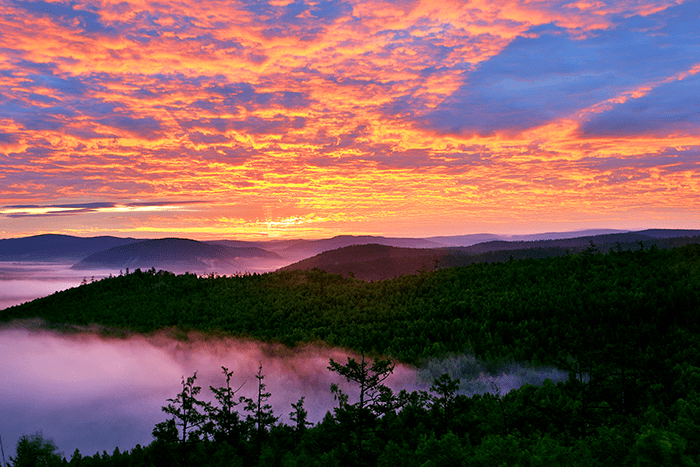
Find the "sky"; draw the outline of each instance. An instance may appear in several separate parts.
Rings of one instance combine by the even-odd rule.
[[[700,1],[635,0],[619,1],[252,0],[147,2],[139,0],[61,2],[0,0],[0,239],[47,233],[149,237],[181,236],[202,239],[320,238],[341,234],[369,234],[405,237],[478,233],[515,234],[595,228],[700,228]]]

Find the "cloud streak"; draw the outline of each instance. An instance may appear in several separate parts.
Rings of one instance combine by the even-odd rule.
[[[179,201],[157,202],[133,202],[125,203],[97,202],[70,204],[40,205],[18,205],[0,206],[0,213],[10,218],[25,217],[60,216],[75,215],[87,213],[104,212],[132,212],[176,210],[187,209],[187,206],[202,203],[197,201]]]
[[[4,200],[2,236],[16,236],[44,231],[159,234],[171,232],[175,222],[182,233],[237,236],[258,235],[318,236],[344,232],[408,235],[412,225],[426,235],[521,229],[556,230],[585,227],[697,226],[700,189],[697,163],[683,156],[698,153],[700,122],[697,99],[700,64],[700,8],[698,2],[518,2],[477,0],[470,2],[301,1],[184,2],[168,5],[133,2],[6,2],[0,8],[3,47],[0,51],[0,198]],[[196,212],[115,210],[137,200],[201,201]],[[311,216],[323,220],[313,225],[283,221]],[[55,206],[43,213],[6,206]],[[20,223],[27,216],[44,216],[44,224]],[[640,196],[646,200],[647,210],[638,211]],[[678,161],[667,160],[677,150]]]

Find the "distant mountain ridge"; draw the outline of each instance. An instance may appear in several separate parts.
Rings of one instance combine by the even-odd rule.
[[[149,269],[153,268],[181,272],[205,272],[209,271],[230,272],[237,270],[254,260],[282,260],[277,254],[255,247],[231,247],[178,238],[167,238],[163,239],[147,240],[116,247],[93,254],[74,264],[73,269]]]
[[[481,253],[491,251],[513,250],[533,248],[548,248],[555,247],[560,248],[579,249],[589,247],[591,242],[602,248],[613,246],[617,243],[629,249],[639,242],[647,242],[647,246],[655,245],[660,246],[665,243],[659,240],[678,238],[687,238],[700,236],[700,230],[667,230],[656,229],[644,231],[613,233],[554,239],[539,239],[510,241],[502,240],[485,242],[467,247],[459,247],[458,250],[468,253]]]
[[[454,236],[448,236],[428,237],[427,240],[446,246],[465,247],[481,243],[500,240],[509,242],[547,240],[564,239],[630,232],[626,230],[606,229],[587,229],[585,230],[562,232],[549,232],[533,234],[500,235],[490,234],[474,234]]]
[[[328,239],[308,240],[303,239],[250,242],[250,244],[276,253],[292,262],[307,258],[323,252],[354,245],[376,244],[407,248],[438,248],[445,245],[422,238],[406,238],[360,235],[339,235]],[[232,240],[222,240],[211,243],[226,245],[236,245],[243,242]]]
[[[501,236],[492,234],[477,234],[421,238],[399,238],[365,235],[341,235],[327,239],[309,240],[304,239],[255,241],[227,240],[198,241],[186,239],[141,239],[104,236],[89,237],[49,234],[13,239],[0,239],[0,261],[29,262],[60,262],[72,264],[74,269],[159,269],[204,273],[267,272],[287,266],[292,269],[315,268],[346,274],[352,272],[360,277],[375,279],[391,277],[433,268],[437,263],[441,268],[483,261],[499,261],[546,255],[559,255],[579,251],[589,246],[591,241],[604,250],[618,246],[627,249],[638,247],[639,241],[645,245],[672,246],[682,243],[679,238],[700,236],[700,230],[651,229],[637,232],[598,229],[573,232],[552,232],[530,235]],[[325,252],[345,249],[349,249],[318,257]]]
[[[28,237],[9,239],[0,239],[0,261],[25,261],[48,262],[67,262],[78,261],[91,254],[111,248],[130,244],[143,240],[132,238],[124,238],[109,236],[87,237],[79,237],[56,234],[44,234]]]
[[[526,241],[549,240],[559,240],[584,237],[588,237],[605,235],[631,232],[630,230],[608,229],[585,229],[581,230],[560,232],[548,232],[533,234],[524,234],[508,235],[502,236],[502,240],[515,241]]]
[[[403,248],[375,244],[365,245],[357,245],[324,252],[280,269],[284,271],[319,269],[327,272],[346,276],[350,275],[365,280],[381,280],[428,270],[466,265],[483,262],[503,262],[511,259],[515,260],[561,256],[587,250],[605,252],[611,249],[632,250],[654,246],[661,248],[667,248],[700,242],[700,231],[668,231],[655,229],[650,231],[617,233],[551,240],[513,241],[494,240],[465,247],[456,247],[425,249]]]

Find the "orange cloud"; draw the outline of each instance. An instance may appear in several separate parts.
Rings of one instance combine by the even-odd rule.
[[[178,2],[167,6],[122,0],[94,2],[19,2],[0,5],[4,47],[0,55],[0,196],[5,206],[71,204],[101,202],[127,206],[131,200],[202,200],[196,211],[177,209],[84,209],[59,226],[38,211],[27,211],[26,224],[14,223],[15,208],[0,208],[7,236],[37,231],[171,233],[176,230],[202,237],[208,229],[226,236],[253,235],[256,228],[284,237],[347,232],[401,234],[418,225],[431,234],[502,230],[508,225],[576,226],[588,221],[610,227],[647,219],[698,218],[698,120],[684,96],[696,94],[700,57],[686,46],[698,29],[679,21],[693,5],[644,1],[607,4],[601,2],[369,1]],[[652,213],[643,213],[642,198]]]

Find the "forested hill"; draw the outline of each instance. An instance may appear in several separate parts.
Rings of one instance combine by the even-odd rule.
[[[341,391],[338,405],[315,426],[307,422],[303,396],[292,407],[295,427],[278,424],[269,409],[262,374],[258,373],[258,398],[236,408],[235,387],[228,374],[225,388],[210,388],[219,405],[207,405],[198,399],[195,377],[182,378],[183,388],[163,410],[173,417],[155,426],[153,444],[126,452],[100,453],[84,458],[76,451],[68,464],[83,467],[130,465],[147,467],[196,465],[321,466],[536,466],[697,466],[700,462],[700,244],[666,250],[650,248],[602,254],[591,248],[576,255],[495,263],[483,263],[404,276],[391,280],[368,282],[313,270],[210,278],[142,270],[94,282],[0,312],[0,320],[40,317],[59,328],[98,323],[117,336],[124,330],[147,332],[170,327],[183,338],[193,329],[293,344],[318,341],[417,363],[431,357],[472,351],[494,369],[504,361],[552,364],[570,373],[567,382],[526,385],[507,394],[458,395],[460,383],[446,374],[434,380],[429,392],[393,394],[380,384],[391,362],[380,360],[329,364],[329,368],[349,378],[356,397],[362,383],[372,384],[370,402],[349,403]],[[41,438],[24,438],[20,465],[32,465],[30,448]],[[55,465],[69,465],[58,455],[53,455]]]
[[[402,248],[377,244],[369,244],[367,245],[354,245],[324,252],[282,268],[281,271],[310,270],[315,268],[330,273],[359,278],[365,280],[381,280],[433,269],[450,254],[446,249],[430,249]],[[458,253],[458,257],[466,259],[467,255]]]
[[[652,247],[667,248],[700,242],[700,236],[673,236],[684,232],[668,232],[666,237],[650,235],[646,232],[631,232],[564,239],[528,241],[507,241],[495,240],[464,247],[438,248],[407,248],[376,244],[360,244],[323,252],[314,256],[281,268],[283,271],[319,269],[330,273],[353,277],[365,280],[380,280],[437,269],[465,266],[476,263],[555,257],[568,255],[593,248],[602,252],[612,250],[617,251]],[[665,232],[660,230],[659,236]]]
[[[0,261],[58,261],[78,261],[89,255],[106,249],[135,243],[141,241],[133,238],[123,238],[107,236],[90,237],[86,238],[54,234],[45,234],[28,237],[9,239],[0,239]]]
[[[0,311],[2,321],[18,318],[42,318],[53,324],[95,324],[143,333],[170,327],[227,333],[289,344],[314,341],[390,355],[408,362],[452,352],[475,351],[479,356],[534,361],[561,361],[569,355],[600,351],[610,346],[627,346],[619,358],[632,359],[651,344],[676,352],[680,338],[697,339],[684,331],[697,330],[700,322],[700,245],[695,244],[669,250],[650,249],[602,254],[589,251],[575,255],[445,269],[371,283],[312,270],[210,278],[150,271],[114,277],[53,294],[26,304]]]
[[[572,251],[559,247],[544,247],[502,251],[496,250],[478,254],[473,254],[454,248],[402,248],[376,244],[355,245],[324,252],[284,267],[280,271],[306,270],[317,269],[330,273],[371,281],[388,279],[439,269],[456,267],[485,262],[503,262],[512,259],[521,259],[544,258],[569,254]]]
[[[188,239],[174,238],[159,239],[147,240],[116,247],[95,253],[85,258],[73,265],[72,269],[135,269],[139,268],[146,269],[152,268],[183,272],[188,271],[196,272],[209,270],[230,271],[243,270],[243,266],[255,261],[262,263],[266,261],[281,261],[278,255],[259,248],[250,246],[236,247],[213,244],[209,244]]]

